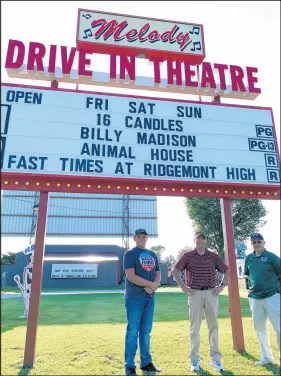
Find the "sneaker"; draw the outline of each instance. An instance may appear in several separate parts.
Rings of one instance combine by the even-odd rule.
[[[136,376],[136,372],[135,368],[129,367],[125,367],[125,368],[124,372],[125,376],[130,376],[128,375]]]
[[[198,360],[195,360],[191,361],[191,363],[190,370],[194,372],[196,372],[200,370],[200,361]]]
[[[141,368],[141,370],[142,370],[150,372],[161,372],[162,370],[162,369],[156,366],[151,362],[152,363],[150,363],[147,365],[139,368]]]
[[[268,364],[274,364],[275,362],[275,360],[271,358],[265,358],[267,359],[262,359],[259,361],[255,362],[255,365],[260,366],[264,366]]]
[[[217,371],[222,372],[224,371],[223,367],[220,361],[216,360],[214,361],[212,361],[211,364]]]

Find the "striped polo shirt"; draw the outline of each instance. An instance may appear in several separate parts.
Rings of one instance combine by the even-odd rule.
[[[213,288],[217,285],[217,271],[224,274],[229,268],[217,254],[211,252],[206,249],[204,254],[202,256],[198,254],[196,250],[194,250],[184,253],[178,262],[176,263],[175,268],[181,271],[185,271],[186,279],[186,284],[193,289],[200,289],[204,287]]]

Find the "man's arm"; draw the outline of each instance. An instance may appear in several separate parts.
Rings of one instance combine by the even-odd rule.
[[[145,287],[145,291],[149,294],[151,294],[156,291],[159,286],[161,279],[161,271],[159,270],[155,272],[156,276],[154,281],[155,285],[155,287],[156,287],[157,284],[157,288],[154,289],[154,288],[149,287]]]
[[[249,289],[249,275],[248,260],[248,256],[246,256],[245,263],[244,271],[245,285],[247,286],[245,286],[248,291]]]
[[[129,281],[139,286],[145,287],[149,287],[150,288],[154,291],[158,288],[159,282],[157,285],[155,281],[157,280],[157,274],[154,282],[153,282],[146,280],[143,278],[135,274],[135,269],[133,268],[128,268],[130,269],[125,269],[126,276]],[[159,272],[157,273],[160,273],[160,278],[161,280],[161,273]],[[160,282],[160,280],[158,281]]]
[[[161,271],[160,270],[155,272],[156,276],[154,282],[155,283],[158,285],[160,284],[161,278]]]
[[[216,256],[216,268],[219,272],[224,274],[224,276],[222,280],[220,285],[212,289],[212,293],[213,295],[217,295],[222,291],[224,287],[223,285],[227,285],[229,279],[230,273],[229,267],[225,263],[219,256]]]
[[[271,256],[271,261],[274,269],[277,275],[280,276],[281,274],[281,260],[277,255],[273,254]]]
[[[230,275],[230,269],[228,269],[224,274],[224,276],[221,282],[221,284],[223,284],[227,285],[228,283],[228,282]]]
[[[189,295],[194,295],[194,291],[189,287],[184,284],[180,276],[180,270],[174,267],[172,270],[172,272],[174,276],[177,283],[182,290],[184,292],[188,294]]]

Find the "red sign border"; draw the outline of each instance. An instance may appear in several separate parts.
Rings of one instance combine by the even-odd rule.
[[[19,172],[1,172],[1,189],[8,190],[44,191],[53,192],[92,193],[129,194],[138,195],[200,197],[233,198],[232,199],[242,198],[247,199],[251,198],[260,199],[280,199],[280,185],[266,185],[235,183],[227,183],[161,180],[151,179],[120,178],[112,177],[60,175],[38,174]],[[245,108],[270,110],[272,118],[274,135],[279,166],[280,162],[276,132],[272,108],[268,107],[253,106],[196,101],[176,99],[141,96],[131,95],[70,89],[35,86],[5,83],[1,83],[1,86],[6,87],[35,89],[53,91],[71,92],[95,95],[104,95],[130,98],[155,100],[208,105],[215,106]]]
[[[166,20],[125,14],[113,13],[102,11],[93,10],[78,8],[77,24],[76,35],[76,45],[78,50],[81,48],[88,51],[92,53],[97,53],[108,54],[112,53],[121,54],[125,54],[128,56],[133,55],[144,54],[148,57],[155,57],[172,58],[178,60],[184,60],[194,64],[201,64],[206,56],[205,48],[204,31],[203,24],[187,23],[180,21]],[[114,15],[154,21],[176,23],[185,25],[200,26],[202,31],[202,54],[198,55],[188,54],[180,52],[165,51],[146,48],[130,47],[119,46],[100,43],[95,44],[91,42],[85,42],[78,40],[79,29],[80,23],[80,13],[83,12],[92,12],[110,15]]]

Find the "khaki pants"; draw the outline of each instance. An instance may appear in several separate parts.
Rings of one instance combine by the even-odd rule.
[[[212,295],[211,290],[192,290],[196,293],[193,295],[188,297],[189,310],[190,326],[190,357],[191,361],[196,360],[200,360],[200,331],[202,316],[203,311],[204,311],[208,327],[209,334],[210,356],[212,360],[220,360],[221,356],[222,356],[218,348],[218,324],[217,320],[218,304],[218,296]]]
[[[261,359],[264,360],[269,359],[273,359],[273,355],[272,350],[270,345],[270,341],[267,323],[267,318],[269,317],[277,337],[278,348],[280,354],[280,295],[281,294],[277,293],[270,297],[260,300],[249,298],[250,307],[254,323],[254,327],[260,344],[261,352]]]

